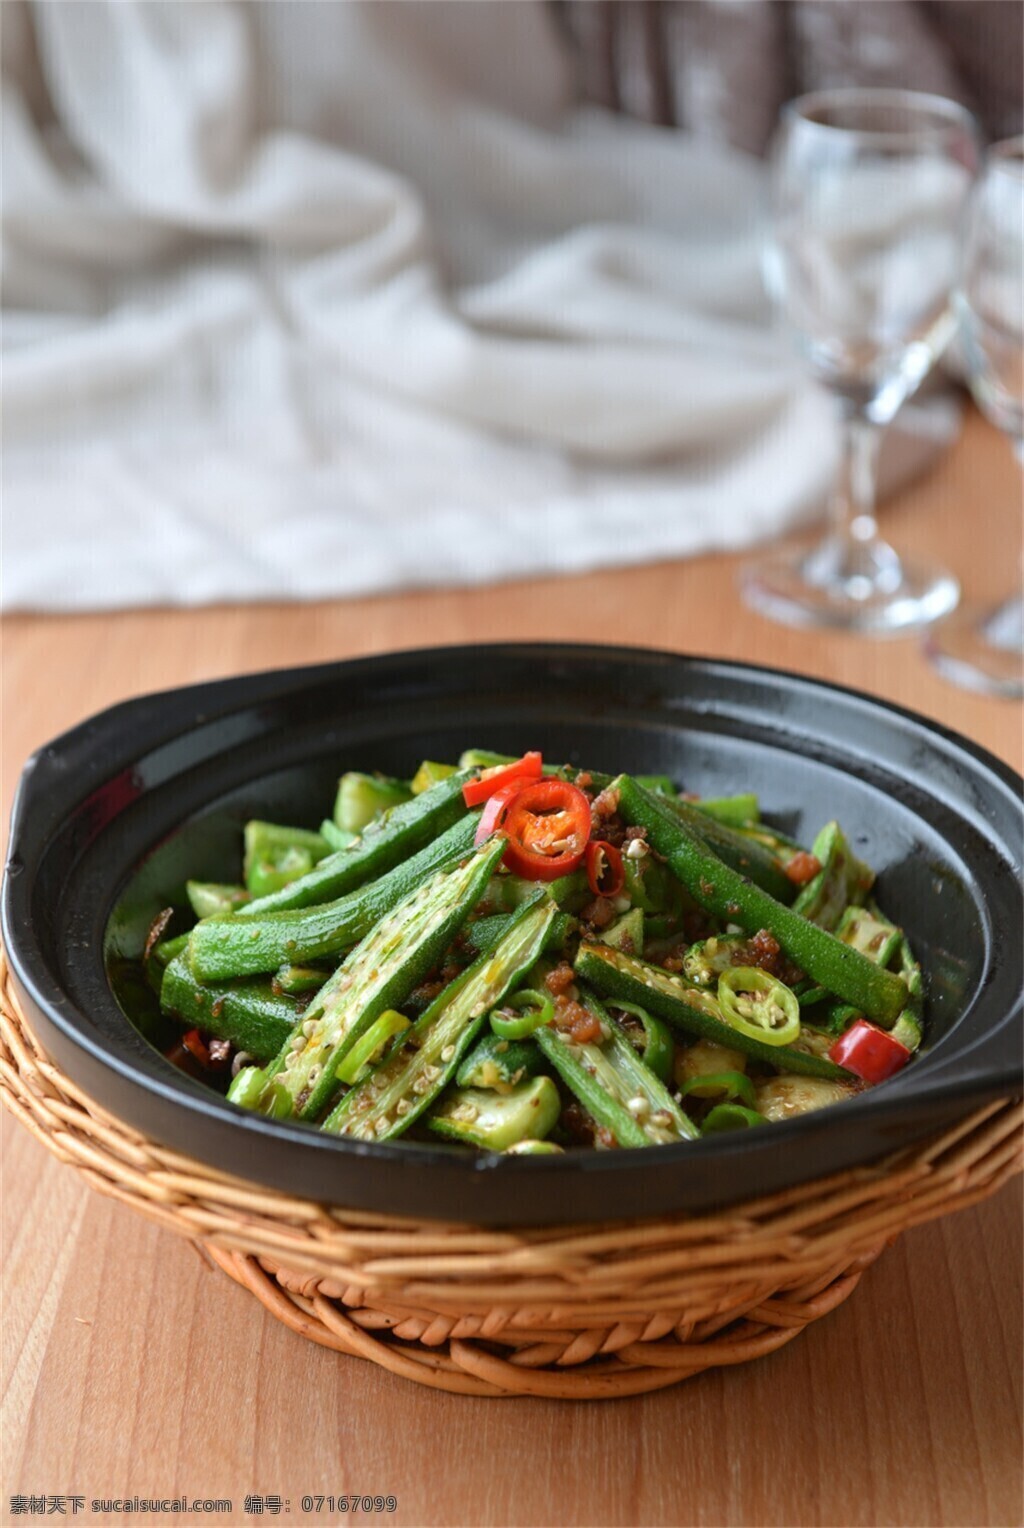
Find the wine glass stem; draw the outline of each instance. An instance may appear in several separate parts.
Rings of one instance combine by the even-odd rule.
[[[831,502],[830,529],[825,539],[804,559],[803,578],[840,600],[861,603],[874,598],[890,596],[900,588],[903,576],[898,554],[878,536],[875,514],[876,473],[881,433],[880,427],[849,403],[843,408],[842,453],[840,472]]]
[[[832,534],[837,541],[846,545],[852,552],[877,539],[877,524],[875,516],[877,468],[881,436],[880,428],[853,408],[845,408],[842,420],[842,460],[831,506]]]

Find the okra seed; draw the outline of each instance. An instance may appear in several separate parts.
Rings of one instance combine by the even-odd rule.
[[[442,1061],[447,1062],[451,1060],[455,1053],[455,1045],[446,1045],[440,1053]]]

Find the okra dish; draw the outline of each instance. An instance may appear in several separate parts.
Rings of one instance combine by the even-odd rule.
[[[170,907],[152,925],[143,958],[144,975],[182,1032],[169,1057],[239,1107],[360,1141],[446,1141],[477,1150],[517,1154],[658,1146],[785,1120],[841,1101],[890,1077],[909,1062],[922,1040],[923,976],[905,935],[872,897],[874,872],[857,857],[837,821],[825,823],[808,849],[762,820],[755,795],[697,799],[663,776],[610,775],[546,762],[538,751],[514,759],[472,748],[456,763],[423,762],[412,781],[354,772],[342,775],[333,812],[316,831],[262,821],[245,823],[239,884],[187,883],[190,928]]]

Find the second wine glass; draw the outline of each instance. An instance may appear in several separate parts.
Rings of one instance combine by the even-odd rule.
[[[876,468],[881,432],[922,381],[956,330],[951,302],[963,210],[978,163],[978,140],[974,120],[964,108],[942,98],[899,90],[836,89],[800,98],[786,106],[773,154],[773,234],[766,261],[768,287],[815,373],[838,399],[843,427],[842,465],[826,537],[809,551],[766,554],[745,567],[743,596],[764,614],[790,624],[831,626],[876,634],[925,625],[950,611],[958,599],[958,582],[946,571],[907,562],[879,536],[875,515]]]

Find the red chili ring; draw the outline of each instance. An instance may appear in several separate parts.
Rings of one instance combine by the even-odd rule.
[[[496,831],[502,827],[505,816],[512,801],[522,788],[535,782],[523,777],[519,777],[509,781],[492,794],[486,801],[475,836],[475,844],[479,846]]]
[[[615,897],[621,893],[625,884],[625,879],[622,854],[617,847],[605,840],[591,840],[587,845],[585,853],[585,866],[589,887],[594,896]]]
[[[508,868],[526,879],[552,881],[575,870],[582,863],[591,827],[591,811],[589,799],[576,787],[563,780],[549,777],[523,786],[509,804],[502,825],[509,842],[504,861]],[[551,852],[551,839],[543,837],[545,819],[557,813],[564,821],[558,825],[559,842],[564,841],[564,848]]]
[[[472,807],[479,805],[491,798],[496,791],[517,780],[536,780],[542,777],[543,762],[541,752],[532,751],[505,766],[497,766],[485,772],[478,778],[467,782],[463,787],[463,798],[466,805]]]

